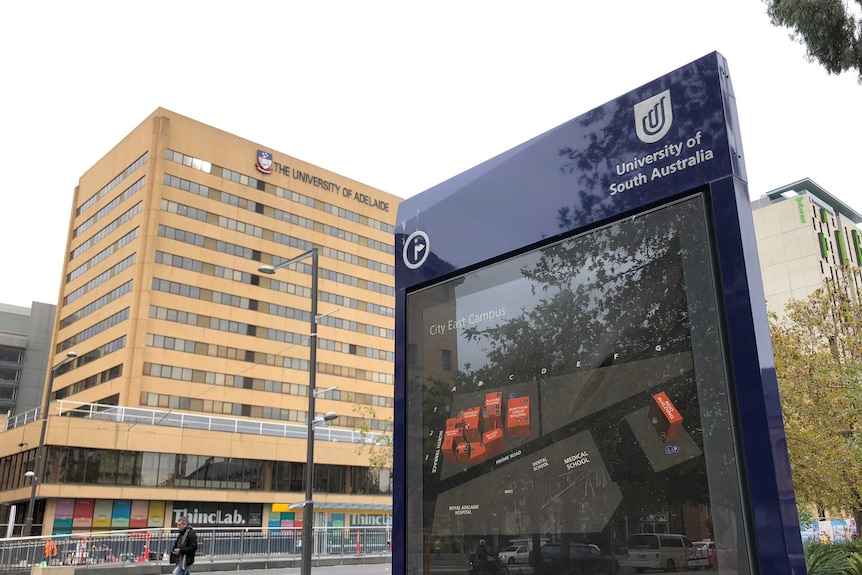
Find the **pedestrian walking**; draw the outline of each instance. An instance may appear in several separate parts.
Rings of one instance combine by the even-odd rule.
[[[195,558],[195,554],[198,547],[197,539],[195,531],[188,523],[188,517],[182,516],[177,521],[177,525],[179,532],[171,553],[171,563],[177,564],[172,575],[189,575],[191,566],[194,562]]]

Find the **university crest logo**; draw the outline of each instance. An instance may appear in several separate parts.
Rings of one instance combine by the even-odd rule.
[[[643,142],[649,144],[661,140],[669,131],[673,121],[673,114],[670,91],[664,91],[634,105],[634,115],[636,132],[639,139]]]
[[[257,161],[255,164],[255,168],[260,172],[266,174],[272,173],[272,154],[258,149],[257,154]]]

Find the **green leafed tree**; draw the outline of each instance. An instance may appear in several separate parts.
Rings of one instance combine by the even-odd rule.
[[[372,406],[354,402],[353,411],[357,416],[358,423],[357,428],[363,441],[357,447],[357,454],[367,454],[370,466],[379,471],[385,470],[388,472],[393,467],[393,441],[391,419],[387,420],[387,429],[382,431],[372,428],[370,422],[376,420],[376,411]]]
[[[862,20],[857,16],[862,8],[862,0],[766,0],[767,11],[774,25],[791,29],[791,38],[800,42],[806,49],[808,58],[819,63],[831,74],[838,74],[851,70],[857,74],[858,80],[862,84]]]
[[[771,329],[784,421],[796,495],[801,507],[815,505],[818,509],[844,510],[853,514],[858,525],[862,523],[862,402],[862,306],[846,296],[846,291],[834,282],[830,281],[806,299],[790,301],[781,319],[772,316]]]

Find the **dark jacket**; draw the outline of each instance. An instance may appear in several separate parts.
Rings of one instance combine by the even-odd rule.
[[[178,548],[180,551],[177,563],[187,568],[193,564],[195,560],[195,554],[198,547],[196,533],[189,524],[185,529],[180,531],[172,548]]]
[[[477,548],[476,552],[477,558],[480,564],[481,565],[487,562],[489,558],[489,554],[488,550],[486,546],[480,544]]]

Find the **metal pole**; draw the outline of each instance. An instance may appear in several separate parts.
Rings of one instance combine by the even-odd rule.
[[[313,499],[315,393],[316,379],[317,334],[318,318],[318,281],[319,277],[318,254],[318,249],[314,247],[306,252],[281,263],[276,266],[259,266],[258,271],[262,273],[273,274],[276,270],[311,257],[311,291],[310,295],[311,303],[310,319],[308,401],[307,428],[307,456],[305,485],[306,489],[305,500],[303,504],[303,517],[301,559],[301,575],[310,575],[313,546],[313,524],[314,520]]]
[[[310,250],[312,262],[311,299],[310,325],[311,329],[309,341],[310,350],[309,359],[307,434],[306,492],[303,510],[303,521],[301,575],[311,575],[313,524],[314,519],[313,502],[314,436],[315,398],[317,339],[318,263],[318,251],[316,247]]]
[[[48,413],[54,380],[58,368],[77,357],[76,352],[68,352],[66,359],[51,369],[46,391],[44,395],[44,401],[41,414],[41,428],[39,441],[36,453],[33,472],[36,474],[32,477],[30,497],[23,530],[23,535],[28,536],[32,535],[32,528],[34,517],[34,511],[37,487],[43,473],[42,464],[42,456],[44,448],[48,418]]]

